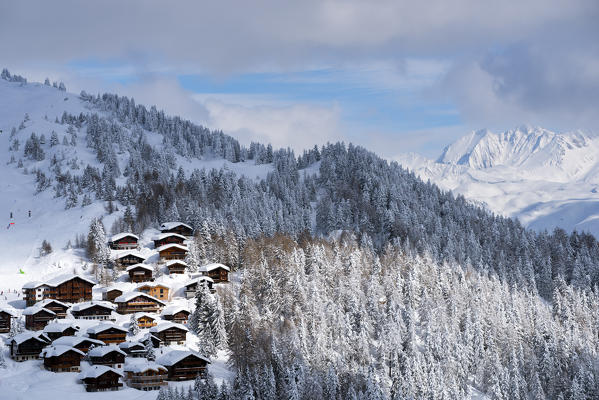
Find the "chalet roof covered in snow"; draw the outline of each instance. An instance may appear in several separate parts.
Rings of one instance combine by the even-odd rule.
[[[160,229],[161,230],[170,230],[180,226],[183,226],[191,230],[193,230],[192,227],[184,223],[176,221],[171,221],[173,222],[165,222],[161,224]]]
[[[128,256],[133,256],[143,260],[147,259],[138,252],[136,251],[124,251],[122,252],[118,252],[116,256],[115,257],[116,260],[118,260]]]
[[[176,260],[169,260],[165,263],[167,267],[168,267],[175,264],[183,265],[186,267],[190,266],[184,261],[182,260],[178,260],[174,259]]]
[[[167,307],[161,312],[161,316],[173,315],[179,312],[186,311],[184,312],[190,313],[190,311],[187,307],[181,306],[173,305]]]
[[[45,299],[41,301],[36,303],[36,307],[38,305],[42,307],[44,307],[49,304],[57,304],[63,306],[67,308],[69,307],[69,304],[53,299]]]
[[[174,350],[163,355],[156,360],[157,363],[166,366],[171,366],[177,363],[187,357],[191,355],[200,359],[210,364],[210,360],[197,352],[190,350]]]
[[[200,271],[209,272],[213,270],[219,269],[223,269],[227,271],[230,271],[230,268],[227,266],[223,264],[219,263],[212,263],[203,266],[199,268]]]
[[[90,334],[97,334],[103,332],[112,328],[119,330],[123,332],[127,332],[128,331],[124,328],[115,324],[111,323],[104,323],[88,328],[87,333]]]
[[[17,316],[16,315],[15,311],[4,307],[0,307],[0,312],[4,312],[8,314],[13,317]]]
[[[113,344],[114,345],[111,345],[95,347],[88,352],[88,355],[92,357],[103,357],[108,354],[115,351],[121,354],[126,356],[126,353],[123,351],[117,346]]]
[[[94,365],[87,368],[78,374],[77,377],[80,381],[89,378],[97,378],[103,375],[108,372],[112,372],[121,376],[123,376],[122,373],[110,367],[103,365]]]
[[[128,361],[125,365],[123,369],[125,372],[142,373],[151,370],[156,372],[163,371],[168,371],[165,367],[155,362],[152,362],[145,359],[141,359],[137,360],[131,360],[131,362]]]
[[[57,315],[54,311],[44,308],[36,304],[37,305],[30,306],[23,310],[22,314],[25,315],[34,315],[40,312],[44,312],[49,313],[53,315]]]
[[[116,307],[113,303],[106,301],[100,301],[96,300],[94,301],[85,302],[81,303],[78,303],[72,306],[71,310],[74,311],[82,311],[93,307],[96,306],[111,310],[117,309],[116,308]]]
[[[42,350],[41,355],[42,357],[46,358],[59,356],[69,351],[73,351],[81,355],[85,355],[83,352],[73,347],[65,345],[57,345],[53,344],[53,345],[47,347]]]
[[[43,332],[48,333],[61,333],[70,328],[78,329],[78,328],[74,323],[64,322],[50,322],[44,327]]]
[[[150,333],[158,333],[171,328],[177,328],[188,332],[188,328],[181,324],[170,322],[165,322],[150,328]]]
[[[153,288],[158,287],[163,287],[169,289],[172,287],[168,284],[164,282],[143,282],[139,284],[138,283],[137,289],[144,287],[149,287]]]
[[[62,345],[74,347],[85,341],[89,341],[91,343],[95,345],[102,346],[106,344],[99,340],[81,336],[62,336],[62,337],[55,339],[53,342],[54,345]]]
[[[17,344],[20,344],[28,340],[33,338],[34,339],[44,343],[49,343],[50,339],[42,332],[24,332],[18,334],[14,336],[12,340]]]
[[[123,350],[132,348],[136,347],[140,347],[144,349],[145,349],[145,345],[143,343],[136,341],[126,341],[119,344],[119,348]]]
[[[196,284],[200,282],[209,282],[213,283],[214,282],[213,279],[207,276],[198,276],[185,283],[186,288],[188,286],[190,286]]]
[[[144,317],[154,320],[155,320],[159,317],[158,316],[150,314],[151,313],[142,312],[138,312],[134,314],[134,318],[137,319]]]
[[[183,240],[187,240],[188,239],[184,236],[176,233],[170,232],[165,232],[167,233],[162,233],[153,237],[152,240],[156,241],[157,240],[162,240],[169,237],[175,237],[179,238]]]
[[[157,249],[155,249],[159,252],[172,248],[180,249],[181,250],[188,251],[188,249],[186,246],[177,244],[175,243],[169,243],[171,244],[166,244],[162,246],[161,246]]]
[[[122,239],[127,237],[131,237],[138,241],[139,241],[139,237],[132,233],[124,232],[112,236],[110,239],[111,242],[115,242]]]
[[[24,289],[35,289],[45,284],[44,282],[38,281],[29,281],[31,282],[27,282],[21,287]]]
[[[128,282],[116,282],[111,285],[111,286],[103,288],[101,292],[108,292],[114,290],[118,290],[122,292],[124,292],[128,291],[134,286],[132,283]]]
[[[153,269],[150,265],[141,263],[137,263],[126,268],[127,273],[128,272],[135,269],[141,268],[149,271],[153,271]]]
[[[63,274],[58,276],[47,281],[46,282],[47,286],[55,287],[60,285],[70,280],[75,278],[79,278],[95,286],[96,282],[90,279],[86,278],[81,275],[75,274]]]
[[[148,294],[142,292],[132,291],[133,292],[129,292],[122,294],[123,295],[116,297],[114,301],[117,303],[122,303],[127,302],[139,296],[145,297],[153,301],[155,301],[163,305],[167,305],[165,303],[158,299]]]

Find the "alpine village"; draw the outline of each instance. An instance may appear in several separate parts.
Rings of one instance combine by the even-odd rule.
[[[75,372],[87,392],[116,391],[126,386],[143,391],[157,390],[174,381],[192,381],[204,379],[214,351],[212,336],[220,335],[216,313],[221,312],[213,298],[218,295],[218,287],[228,283],[230,270],[228,266],[218,263],[203,265],[192,273],[185,260],[189,258],[188,243],[193,240],[193,230],[189,225],[179,222],[164,222],[159,231],[144,247],[137,235],[127,232],[116,234],[103,243],[96,239],[104,234],[100,221],[95,221],[90,228],[88,251],[96,257],[100,254],[107,256],[113,276],[99,276],[95,279],[89,274],[66,273],[45,281],[31,281],[22,286],[22,295],[26,308],[22,310],[4,308],[0,310],[0,332],[10,351],[10,357],[17,362],[36,362],[43,368],[54,373]],[[210,325],[213,330],[207,333],[205,325]],[[194,341],[196,350],[191,348],[190,341]],[[204,331],[204,341],[201,333],[196,336],[198,331]]]

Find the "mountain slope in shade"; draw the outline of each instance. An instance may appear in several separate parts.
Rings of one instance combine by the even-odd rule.
[[[447,147],[436,161],[408,155],[400,157],[397,161],[415,172],[424,179],[429,179],[444,189],[453,191],[499,214],[519,218],[526,226],[538,230],[551,230],[557,226],[569,230],[585,230],[599,237],[599,138],[582,132],[557,133],[544,129],[524,126],[501,133],[495,133],[485,130],[469,133]]]

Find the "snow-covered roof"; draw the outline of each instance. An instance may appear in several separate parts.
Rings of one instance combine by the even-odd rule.
[[[128,331],[124,328],[115,324],[111,323],[103,323],[92,327],[88,328],[87,333],[90,334],[97,334],[112,328],[119,330],[123,332],[127,332]]]
[[[139,239],[140,238],[136,235],[132,233],[127,232],[123,232],[112,236],[110,240],[110,241],[114,242],[122,239],[126,237],[132,237],[138,241]]]
[[[4,312],[10,315],[11,316],[15,317],[16,315],[14,311],[3,307],[0,307],[0,312]]]
[[[123,351],[117,346],[113,344],[114,345],[111,345],[95,347],[91,350],[88,353],[89,356],[94,357],[104,357],[105,355],[115,351],[121,354],[126,356],[126,353]]]
[[[165,367],[155,362],[151,362],[144,359],[137,359],[127,363],[123,368],[125,372],[143,373],[149,370],[159,372],[160,370],[167,371]]]
[[[165,232],[167,233],[162,233],[158,235],[153,237],[152,240],[154,241],[158,240],[162,240],[169,237],[174,237],[172,236],[179,238],[183,240],[187,240],[188,239],[184,236],[176,233],[170,232]]]
[[[127,273],[128,272],[134,269],[141,268],[151,271],[153,271],[153,269],[150,265],[139,263],[137,263],[126,268]]]
[[[179,312],[184,311],[190,313],[189,309],[187,307],[172,305],[174,306],[169,306],[164,309],[161,313],[162,316],[169,315],[173,315]]]
[[[65,331],[66,329],[71,328],[77,329],[77,328],[73,323],[57,322],[52,322],[50,323],[44,327],[43,332],[48,333],[61,333]]]
[[[117,307],[112,303],[107,301],[100,301],[97,300],[93,301],[86,302],[80,303],[78,303],[72,306],[71,311],[82,311],[90,308],[96,306],[102,307],[108,309],[113,310]]]
[[[75,278],[79,278],[95,286],[96,282],[90,279],[89,279],[77,274],[63,274],[46,281],[47,286],[55,287],[63,283]]]
[[[143,287],[149,287],[153,288],[158,287],[163,287],[169,289],[172,287],[168,284],[163,282],[144,282],[139,284],[138,285],[136,289],[138,290]]]
[[[183,226],[191,230],[192,230],[192,227],[184,223],[177,221],[173,221],[169,222],[165,222],[161,224],[160,229],[161,230],[170,230],[175,228],[179,226]]]
[[[124,292],[128,290],[132,287],[132,284],[128,282],[116,282],[111,285],[111,286],[103,288],[101,292],[107,292],[113,290],[119,290],[122,292]]]
[[[138,296],[142,296],[157,302],[163,305],[165,305],[165,303],[158,299],[148,294],[142,292],[132,291],[134,292],[129,292],[125,293],[120,296],[116,297],[114,301],[117,303],[123,302],[127,302]]]
[[[81,336],[62,336],[62,337],[55,339],[53,342],[54,345],[63,345],[75,347],[81,343],[85,341],[89,341],[93,344],[103,346],[105,343],[99,340]]]
[[[203,271],[208,272],[217,269],[221,268],[227,270],[225,271],[230,271],[230,268],[227,266],[223,264],[219,263],[213,263],[202,266],[198,269],[201,271]]]
[[[136,320],[140,318],[145,317],[149,318],[153,320],[156,320],[158,317],[149,313],[143,312],[138,312],[134,314],[134,317]]]
[[[37,340],[41,342],[48,343],[50,342],[50,339],[42,332],[24,332],[18,334],[14,336],[12,340],[18,345],[32,338]]]
[[[57,315],[54,311],[44,308],[43,307],[36,304],[37,305],[30,306],[23,310],[22,314],[25,315],[34,315],[40,312],[45,312],[49,313],[53,315]]]
[[[52,345],[44,348],[41,353],[41,356],[45,358],[59,356],[69,351],[73,351],[83,356],[85,354],[81,351],[73,347],[65,345],[56,345]]]
[[[186,246],[177,244],[175,243],[170,243],[159,247],[158,249],[155,249],[159,252],[172,248],[176,248],[182,250],[188,251],[188,249]]]
[[[209,363],[211,363],[209,359],[201,355],[197,352],[190,350],[173,350],[168,353],[163,355],[156,360],[156,362],[162,365],[167,366],[171,366],[177,363],[190,355],[192,355]]]
[[[63,306],[67,308],[69,307],[69,304],[53,299],[45,299],[37,303],[34,305],[44,307],[49,304],[55,303]]]
[[[195,278],[194,278],[191,280],[187,282],[186,282],[184,286],[187,287],[204,281],[214,283],[213,279],[207,276],[200,276]]]
[[[78,374],[77,377],[80,381],[89,378],[97,378],[103,375],[108,372],[112,372],[121,376],[123,376],[122,373],[110,367],[103,365],[94,365],[87,368],[83,371]]]
[[[115,258],[117,260],[128,256],[132,256],[137,257],[143,260],[147,259],[146,258],[136,251],[125,251],[127,252],[118,253]]]
[[[125,350],[123,349],[128,349],[133,347],[140,346],[145,349],[145,345],[144,344],[137,341],[127,341],[119,344],[119,348]]]
[[[44,285],[44,283],[40,281],[29,281],[31,282],[27,282],[21,287],[24,289],[34,289]]]
[[[187,267],[189,266],[185,261],[181,260],[176,260],[177,259],[173,260],[169,260],[165,263],[167,267],[175,264],[179,264],[183,265]]]
[[[177,328],[185,331],[189,331],[187,327],[181,324],[170,322],[165,322],[150,328],[150,333],[157,333],[172,328]]]

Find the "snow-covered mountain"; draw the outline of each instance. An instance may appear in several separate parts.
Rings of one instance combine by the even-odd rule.
[[[581,131],[558,133],[536,127],[522,126],[502,133],[496,133],[486,130],[471,132],[445,148],[436,161],[413,155],[402,156],[398,161],[414,171],[424,179],[429,179],[447,190],[451,190],[485,206],[494,212],[518,218],[529,227],[539,230],[561,227],[567,230],[586,230],[599,237],[599,138]]]

